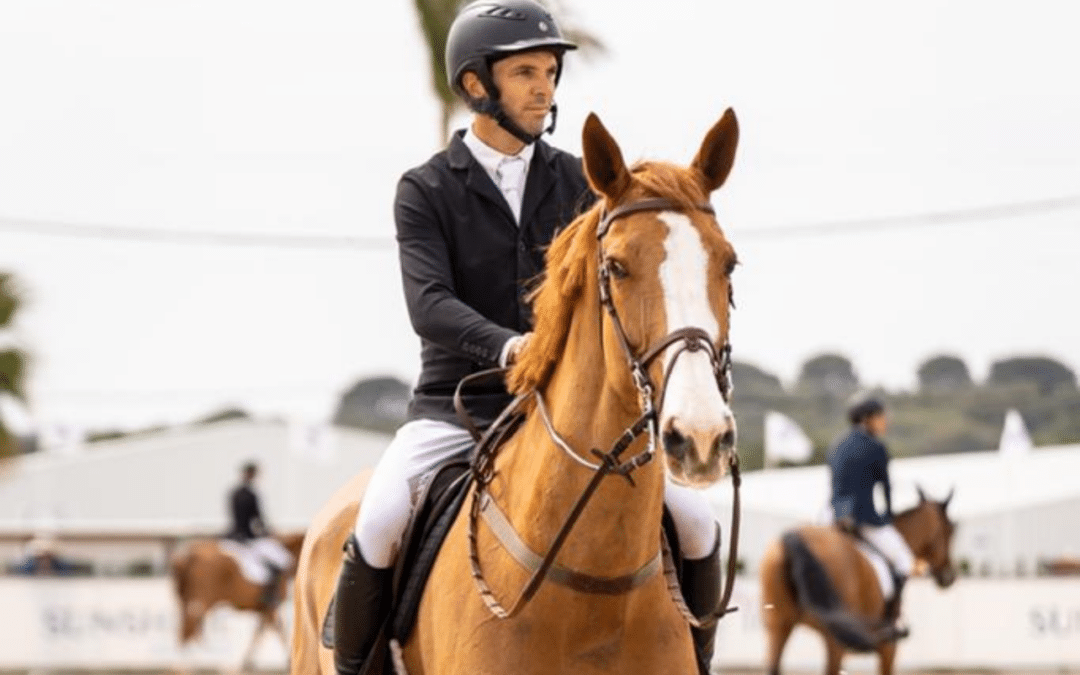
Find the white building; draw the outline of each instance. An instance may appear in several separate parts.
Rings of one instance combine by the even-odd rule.
[[[161,570],[169,549],[180,537],[222,534],[228,528],[227,492],[238,483],[240,466],[249,460],[258,463],[261,472],[256,484],[266,519],[278,531],[302,530],[328,497],[358,471],[373,465],[390,440],[388,436],[342,428],[289,425],[279,422],[239,421],[178,428],[155,434],[96,443],[74,452],[41,452],[8,460],[0,465],[0,563],[18,558],[29,537],[45,534],[57,537],[62,554],[94,560],[106,570],[119,570],[137,560]]]

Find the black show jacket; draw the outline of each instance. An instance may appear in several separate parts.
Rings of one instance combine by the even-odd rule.
[[[421,339],[422,370],[409,409],[409,419],[435,419],[460,424],[451,402],[454,390],[462,376],[496,366],[506,340],[531,329],[531,313],[524,299],[528,284],[542,272],[544,252],[557,230],[569,223],[592,199],[579,159],[538,140],[527,177],[519,227],[502,193],[466,147],[461,130],[453,136],[447,148],[403,175],[398,186],[394,209],[404,290],[412,326]],[[467,388],[464,398],[465,406],[478,423],[487,426],[511,399],[502,383],[494,382]]]

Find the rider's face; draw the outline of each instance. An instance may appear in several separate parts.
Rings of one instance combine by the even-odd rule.
[[[882,412],[871,416],[865,420],[865,425],[869,433],[877,437],[880,437],[884,435],[887,429],[888,423],[886,413]]]
[[[507,115],[528,133],[538,135],[542,133],[553,101],[558,64],[555,55],[547,51],[534,51],[509,56],[494,63],[492,67],[492,76],[500,94],[500,102]]]

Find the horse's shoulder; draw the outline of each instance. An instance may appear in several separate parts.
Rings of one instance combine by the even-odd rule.
[[[331,496],[314,516],[309,526],[305,540],[305,549],[329,541],[340,547],[339,540],[343,541],[342,528],[347,525],[351,529],[359,509],[359,504],[372,473],[372,469],[367,469],[354,475]]]

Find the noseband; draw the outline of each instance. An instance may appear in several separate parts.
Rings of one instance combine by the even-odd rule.
[[[478,442],[471,472],[474,485],[468,527],[469,555],[473,578],[483,602],[498,619],[514,617],[536,593],[545,579],[581,592],[614,595],[628,592],[645,583],[662,567],[673,602],[686,621],[695,627],[709,627],[735,608],[729,608],[737,562],[740,505],[739,488],[741,481],[737,455],[733,453],[731,463],[733,498],[728,563],[724,591],[717,609],[701,617],[695,616],[684,602],[666,539],[662,536],[661,553],[633,573],[619,577],[601,577],[581,574],[555,564],[555,559],[574,525],[603,479],[612,474],[621,476],[633,486],[632,471],[654,459],[660,414],[674,364],[683,353],[703,351],[708,355],[725,403],[731,395],[731,347],[728,341],[718,349],[707,332],[699,327],[685,327],[672,331],[639,354],[634,351],[612,299],[611,287],[612,265],[604,256],[603,241],[615,219],[646,211],[685,210],[685,206],[671,199],[655,198],[622,204],[601,217],[597,230],[599,297],[627,359],[633,383],[640,397],[641,416],[616,439],[607,453],[595,448],[590,453],[600,461],[596,465],[583,459],[555,432],[539,391],[520,394],[500,415],[482,435],[465,411],[460,392],[466,383],[508,371],[505,367],[469,375],[460,382],[453,400],[459,416]],[[495,459],[498,450],[522,421],[520,410],[525,402],[535,397],[537,410],[556,445],[595,472],[578,498],[543,558],[527,548],[486,489],[495,476]],[[477,524],[481,517],[509,554],[532,575],[510,608],[503,607],[484,578],[478,553]],[[676,347],[663,374],[658,400],[648,369],[659,356],[672,346]],[[646,431],[650,439],[643,452],[623,461],[622,454]],[[713,215],[713,207],[706,203],[692,207]]]

